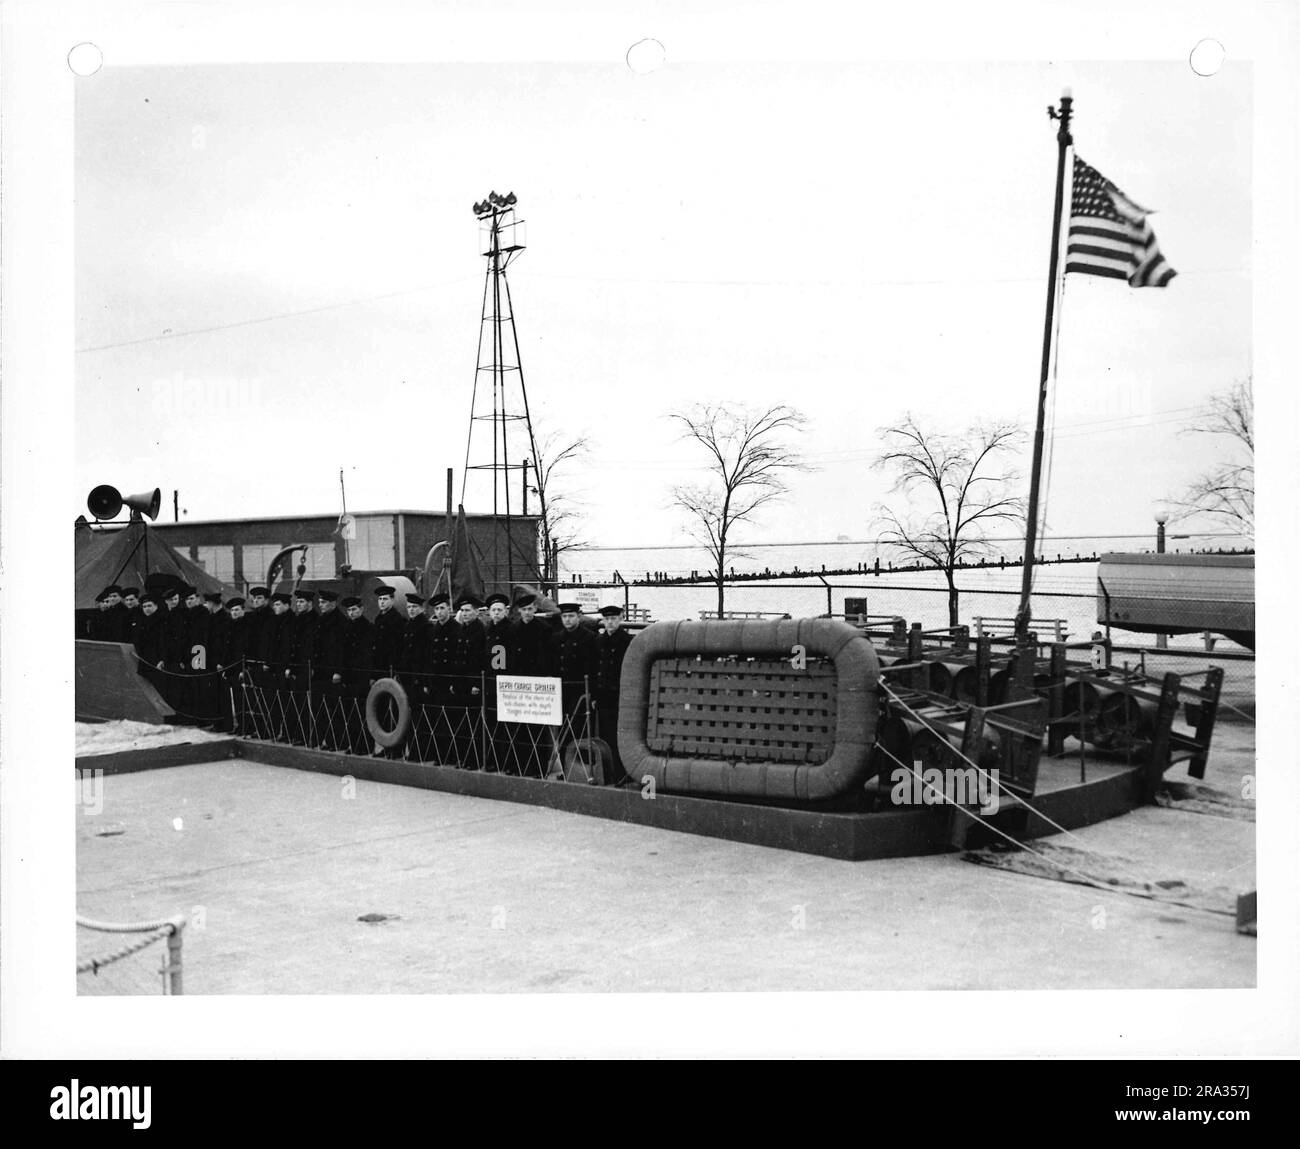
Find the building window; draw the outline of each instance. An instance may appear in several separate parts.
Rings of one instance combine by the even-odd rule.
[[[233,584],[235,580],[234,549],[233,545],[219,545],[215,546],[200,546],[196,548],[197,561],[208,574],[227,584]]]
[[[392,515],[355,516],[356,537],[348,541],[349,560],[353,568],[359,570],[393,570],[396,565],[394,522]]]
[[[249,586],[261,584],[265,578],[270,562],[282,548],[280,544],[275,543],[253,544],[246,544],[241,547],[242,576],[245,583]]]
[[[309,544],[305,557],[306,572],[304,578],[310,580],[325,580],[335,578],[337,565],[333,539]]]

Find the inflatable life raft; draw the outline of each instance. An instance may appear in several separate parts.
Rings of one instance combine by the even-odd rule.
[[[854,627],[833,619],[666,621],[646,627],[630,643],[622,668],[618,741],[627,775],[665,792],[811,801],[832,798],[860,787],[870,772],[871,751],[876,739],[878,662],[870,642]]]

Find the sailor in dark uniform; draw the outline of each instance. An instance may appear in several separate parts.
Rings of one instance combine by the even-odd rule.
[[[488,662],[485,669],[492,678],[501,673],[514,673],[508,664],[511,649],[515,624],[509,620],[509,601],[506,595],[497,593],[489,596],[486,600],[489,618],[485,626]]]
[[[225,695],[222,718],[217,729],[243,734],[249,725],[247,682],[249,678],[247,668],[248,642],[250,633],[245,612],[245,600],[241,597],[233,597],[225,605],[225,627],[222,652],[222,679]]]
[[[344,719],[340,702],[342,691],[338,689],[335,680],[342,670],[342,639],[345,620],[338,610],[338,593],[322,589],[318,594],[319,613],[317,617],[311,673],[317,743],[324,749],[343,749],[346,738]]]
[[[516,599],[517,618],[512,629],[509,663],[511,673],[526,676],[544,676],[549,673],[550,649],[553,633],[544,622],[537,619],[535,595],[525,594]]]
[[[452,642],[455,637],[455,622],[447,593],[438,592],[429,599],[432,615],[430,638],[430,671],[434,676],[433,692],[435,701],[440,705],[445,703],[450,696],[450,681],[447,676],[450,672]]]
[[[121,599],[124,610],[121,642],[131,642],[135,627],[140,617],[140,591],[133,586],[122,587]]]
[[[265,623],[261,632],[259,656],[260,702],[262,736],[272,740],[286,738],[285,710],[286,700],[283,689],[288,663],[292,617],[290,610],[291,596],[283,591],[271,595],[271,616]]]
[[[375,680],[392,677],[400,659],[401,643],[407,620],[396,608],[396,593],[393,587],[382,584],[373,589],[379,611],[373,621],[372,646],[372,659]],[[390,697],[385,696],[381,701],[380,722],[388,730],[395,725],[395,705]],[[376,747],[374,752],[381,753],[380,748]]]
[[[188,637],[189,633],[188,614],[185,601],[189,588],[183,584],[169,586],[161,593],[162,609],[158,612],[163,619],[162,627],[164,648],[166,696],[173,707],[181,714],[188,710],[186,695],[188,685],[186,677],[190,658]]]
[[[186,586],[184,593],[185,616],[190,647],[188,662],[189,669],[196,670],[207,665],[207,650],[210,625],[210,616],[204,602],[203,594],[196,588]],[[201,650],[193,649],[200,646]]]
[[[223,717],[228,719],[229,699],[224,676],[229,619],[223,610],[222,595],[218,592],[208,592],[201,597],[207,614],[206,631],[205,667],[196,680],[196,712],[208,722],[219,723]]]
[[[510,633],[508,663],[509,673],[517,676],[544,677],[550,675],[550,656],[553,633],[547,623],[537,618],[536,597],[530,593],[523,593],[515,601],[517,616]],[[507,726],[511,746],[510,758],[525,776],[542,776],[545,772],[545,764],[550,755],[553,741],[551,728],[542,725],[515,723]]]
[[[130,615],[122,600],[121,586],[113,585],[106,588],[108,605],[106,641],[125,643],[130,641]]]
[[[480,765],[479,740],[482,700],[482,680],[486,646],[486,633],[479,616],[479,601],[473,595],[463,594],[456,601],[456,615],[448,640],[449,718],[455,729],[456,760],[466,768],[478,769]]]
[[[595,639],[595,665],[593,685],[593,700],[595,704],[598,736],[610,746],[613,768],[611,783],[620,781],[624,776],[618,750],[619,691],[623,659],[633,638],[622,626],[623,609],[616,605],[609,605],[600,610],[604,627]]]
[[[484,701],[485,718],[488,724],[491,750],[489,765],[495,769],[519,773],[518,763],[511,761],[511,730],[498,728],[496,690],[496,679],[499,675],[515,673],[509,664],[513,643],[514,623],[509,620],[509,599],[505,594],[495,593],[487,597],[488,620],[485,626],[485,657],[484,666],[486,691]]]
[[[106,588],[96,595],[95,600],[97,608],[96,613],[90,618],[87,631],[87,638],[96,641],[112,641],[113,625],[111,613],[111,595]]]
[[[260,650],[262,632],[271,615],[268,589],[262,586],[254,586],[249,589],[245,613],[245,620],[247,632],[247,648],[250,657],[255,658]]]
[[[208,660],[210,668],[224,669],[226,662],[226,638],[229,628],[230,618],[223,608],[222,596],[218,591],[203,595],[205,606],[209,615],[209,639]]]
[[[391,586],[381,585],[374,589],[378,607],[378,613],[374,621],[373,652],[373,663],[379,677],[389,677],[399,657],[401,639],[406,620],[394,610],[395,592]]]
[[[411,731],[403,749],[403,757],[424,760],[427,739],[424,732],[427,724],[426,709],[431,702],[432,621],[427,614],[423,597],[412,592],[406,595],[408,618],[402,637],[397,662],[398,677],[407,695],[411,711]]]
[[[357,754],[369,753],[371,748],[364,716],[366,699],[373,680],[372,657],[373,625],[364,615],[362,600],[356,596],[348,596],[341,601],[346,617],[340,632],[340,671],[331,676],[331,682],[344,701],[348,749]]]
[[[162,671],[164,663],[164,652],[163,617],[159,612],[159,598],[150,592],[143,597],[133,629],[132,642],[139,660],[138,672],[162,694],[164,681]]]
[[[456,603],[456,617],[450,640],[450,666],[453,696],[463,704],[478,705],[480,701],[482,676],[486,650],[486,632],[479,615],[479,600],[468,594],[459,597]]]
[[[161,595],[163,610],[159,612],[162,618],[163,667],[161,667],[163,696],[175,710],[181,711],[183,676],[186,652],[186,631],[184,610],[180,604],[180,589],[170,585]]]
[[[433,731],[433,756],[440,765],[455,762],[454,740],[452,736],[453,718],[460,719],[459,711],[454,715],[447,709],[453,702],[452,681],[451,677],[454,641],[457,635],[457,624],[452,612],[449,597],[446,593],[437,592],[428,600],[433,612],[429,640],[429,670],[431,677],[431,705],[428,713]]]
[[[586,739],[590,734],[589,691],[594,670],[595,640],[589,631],[581,625],[581,604],[569,602],[560,604],[561,630],[552,638],[551,653],[552,673],[561,678],[564,722],[560,732],[557,750],[561,752],[572,739]]]
[[[431,631],[433,623],[426,612],[424,598],[414,592],[406,594],[407,621],[402,633],[396,665],[400,680],[413,701],[426,695],[426,679],[429,669]]]
[[[281,611],[287,606],[288,595],[279,608],[272,606],[265,587],[255,587],[250,592],[250,602],[262,602],[267,605],[247,611],[246,665],[247,675],[245,683],[248,705],[245,720],[245,734],[259,738],[272,737],[270,721],[271,702],[276,685],[276,676],[270,664],[273,659],[272,631],[279,628],[277,609]]]
[[[286,712],[289,740],[295,744],[306,744],[310,737],[310,666],[314,659],[317,618],[314,608],[316,595],[314,591],[300,589],[293,591],[293,614],[289,625],[286,657],[285,684],[290,694],[287,700]]]
[[[182,687],[184,692],[184,706],[177,708],[202,726],[212,720],[210,701],[205,691],[207,682],[210,617],[204,605],[203,595],[197,588],[186,586],[183,590],[184,607],[183,616],[185,632],[185,644]]]
[[[257,654],[263,670],[269,677],[268,681],[277,684],[285,667],[282,661],[283,650],[291,617],[290,610],[291,596],[283,591],[271,595],[270,617],[264,620],[261,635],[261,644]]]

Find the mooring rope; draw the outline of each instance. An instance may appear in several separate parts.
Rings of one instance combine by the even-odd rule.
[[[1103,850],[1098,849],[1052,819],[1024,798],[1011,791],[1007,786],[965,755],[959,747],[952,746],[945,737],[944,741],[956,757],[970,765],[977,773],[1054,829],[1079,843],[1080,850],[1110,861],[1131,881],[1141,884],[1144,880],[1124,867],[1122,858]],[[947,796],[930,784],[909,765],[902,762],[881,743],[876,743],[884,753],[919,780],[929,791],[939,793],[943,799],[990,830],[1048,863],[1078,874],[1086,879],[1084,883],[1101,889],[1116,890],[1120,888],[1089,878],[1068,865],[1050,860]],[[926,729],[942,738],[944,733],[931,725],[923,716],[904,701],[882,679],[881,684],[892,699]],[[1119,891],[1169,904],[1185,905],[1189,908],[1204,909],[1202,907],[1131,891]],[[1206,910],[1217,913],[1229,911]]]
[[[148,662],[134,648],[129,646],[128,651],[135,660],[148,668],[152,671],[172,677],[188,680],[209,675],[222,675],[236,668],[243,668],[250,660],[242,658],[233,663],[215,669],[175,671],[160,667],[155,663]]]
[[[1257,716],[1246,712],[1235,706],[1220,700],[1217,706],[1230,710],[1253,723],[1257,722]]]
[[[1019,850],[1031,854],[1048,866],[1077,875],[1077,883],[1111,893],[1118,893],[1167,905],[1174,905],[1209,913],[1235,916],[1235,910],[1219,910],[1175,899],[1162,897],[1139,889],[1130,889],[1103,882],[1063,861],[1051,858],[1027,845],[980,816],[978,812],[961,805],[923,778],[911,765],[903,762],[884,746],[877,743],[882,752],[919,781],[924,788],[989,830],[1005,839]],[[1114,857],[1084,846],[1084,852],[1108,858]],[[1135,875],[1128,875],[1133,882],[1143,884],[1143,880]],[[1048,875],[1024,874],[1021,876],[1044,877]]]
[[[1089,848],[1086,843],[1071,831],[1056,822],[1021,796],[1016,794],[977,763],[965,756],[960,747],[951,745],[943,736],[944,732],[931,725],[924,716],[907,704],[882,678],[880,683],[894,702],[907,712],[926,729],[941,738],[956,757],[970,765],[978,775],[995,785],[1002,791],[1058,831],[1080,842],[1084,848]]]

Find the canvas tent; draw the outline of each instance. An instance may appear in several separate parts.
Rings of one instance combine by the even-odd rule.
[[[225,598],[236,592],[211,575],[155,534],[143,519],[134,519],[121,529],[109,531],[94,530],[82,519],[75,525],[75,609],[96,609],[96,595],[109,585],[132,586],[145,590],[183,583],[196,587],[201,593],[221,592]]]

